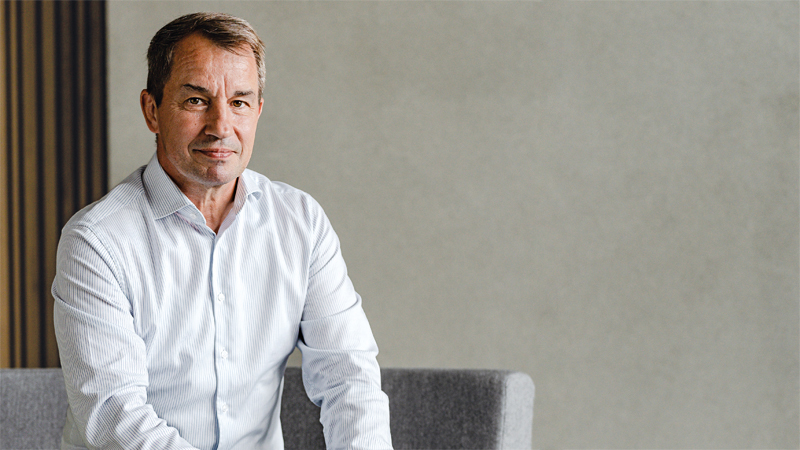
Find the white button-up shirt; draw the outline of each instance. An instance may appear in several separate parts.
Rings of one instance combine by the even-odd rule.
[[[55,327],[70,404],[62,448],[118,448],[283,449],[279,415],[282,378],[288,357],[297,345],[303,354],[304,383],[309,397],[319,406],[328,448],[391,448],[387,396],[381,391],[376,345],[358,296],[347,274],[338,239],[320,206],[308,194],[246,169],[238,180],[233,208],[216,234],[206,226],[203,216],[171,180],[153,156],[149,164],[136,171],[102,199],[79,212],[64,227],[58,250],[57,273],[52,289],[55,300]]]

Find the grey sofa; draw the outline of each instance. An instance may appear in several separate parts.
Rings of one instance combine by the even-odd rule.
[[[391,429],[395,449],[530,449],[533,412],[534,384],[524,373],[500,371],[397,369],[382,369],[382,387],[390,399]],[[0,449],[58,449],[67,406],[67,401],[61,369],[0,369]],[[324,449],[322,426],[319,421],[319,409],[308,400],[302,385],[300,368],[286,368],[281,416],[286,449]]]

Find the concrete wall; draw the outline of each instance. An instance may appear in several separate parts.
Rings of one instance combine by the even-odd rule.
[[[139,113],[138,94],[145,82],[145,49],[154,31],[177,15],[198,10],[226,11],[250,20],[268,46],[268,84],[252,168],[310,192],[323,204],[340,236],[353,281],[363,297],[386,366],[514,369],[529,373],[537,385],[534,448],[798,448],[798,320],[798,234],[798,2],[351,2],[181,2],[108,2],[111,179],[114,184],[149,158],[155,147]]]

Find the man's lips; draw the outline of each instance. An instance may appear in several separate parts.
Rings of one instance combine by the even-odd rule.
[[[215,159],[224,159],[236,153],[235,151],[229,149],[219,148],[210,148],[208,149],[195,149],[194,151],[198,152],[210,158]]]

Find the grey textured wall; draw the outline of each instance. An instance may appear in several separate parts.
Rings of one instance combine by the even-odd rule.
[[[108,6],[111,179],[114,184],[147,160],[155,148],[138,109],[138,93],[145,81],[145,48],[157,28],[181,13],[199,10],[223,10],[249,19],[268,45],[268,85],[252,168],[308,191],[322,203],[339,234],[354,283],[364,299],[385,366],[512,368],[530,373],[537,387],[533,446],[544,448],[798,448],[799,213],[798,208],[798,2],[336,2],[110,2]]]

